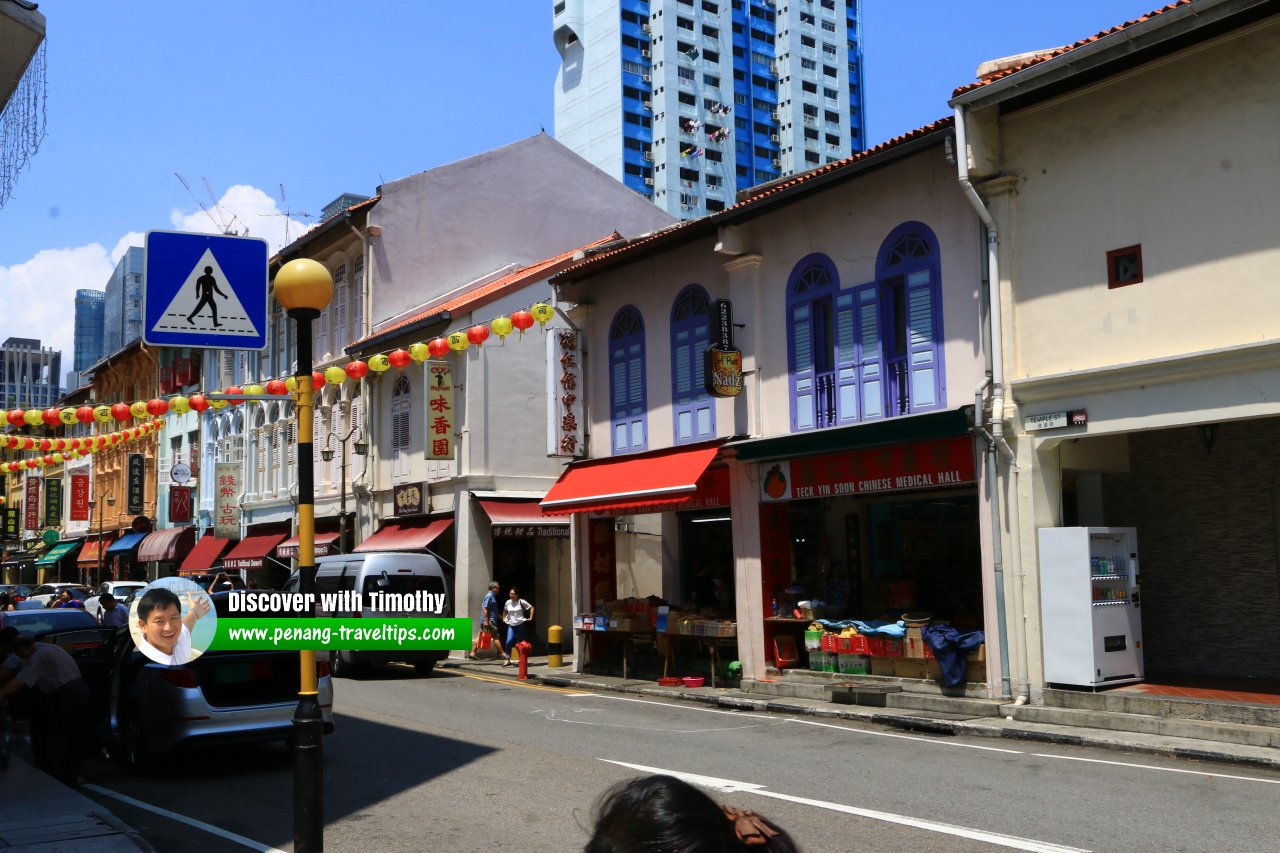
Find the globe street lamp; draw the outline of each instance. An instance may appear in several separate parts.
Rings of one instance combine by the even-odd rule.
[[[304,594],[314,593],[316,572],[314,551],[313,364],[312,325],[333,296],[333,279],[323,265],[311,259],[297,259],[283,265],[275,277],[275,296],[296,325],[297,397],[297,489],[299,552],[298,563],[299,591]],[[294,769],[294,848],[297,853],[317,853],[323,849],[322,715],[319,703],[315,650],[300,651],[300,681],[299,702],[293,719],[295,756]]]
[[[340,500],[340,532],[339,539],[340,547],[346,554],[347,546],[347,516],[346,511],[347,479],[346,475],[347,461],[347,444],[360,428],[358,424],[353,426],[344,438],[340,439],[340,479],[341,483]],[[334,433],[330,432],[327,439],[325,448],[320,451],[322,460],[326,462],[332,461],[334,452],[331,448]],[[362,457],[366,455],[368,446],[363,440],[363,436],[356,442],[353,448],[355,454]]]

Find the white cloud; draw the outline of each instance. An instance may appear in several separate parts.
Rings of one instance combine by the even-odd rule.
[[[78,247],[43,249],[28,261],[0,268],[0,295],[5,300],[0,310],[0,341],[11,336],[39,338],[43,345],[62,351],[61,383],[72,367],[74,355],[74,298],[77,288],[104,290],[120,257],[130,246],[144,246],[145,231],[129,231],[116,240],[110,252],[100,242]],[[296,240],[309,226],[304,222],[283,216],[276,199],[260,189],[247,185],[230,186],[215,206],[209,206],[209,215],[198,209],[193,212],[176,209],[169,213],[170,227],[175,230],[217,234],[225,229],[215,225],[215,219],[236,233],[266,239],[273,254],[286,244],[286,221],[288,240]]]

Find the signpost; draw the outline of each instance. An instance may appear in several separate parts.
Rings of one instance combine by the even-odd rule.
[[[146,234],[143,304],[143,340],[150,345],[245,350],[261,350],[266,344],[268,293],[268,243],[258,238],[161,231],[151,231]]]

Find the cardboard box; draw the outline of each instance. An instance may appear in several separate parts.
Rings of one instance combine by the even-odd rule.
[[[917,628],[908,628],[904,640],[904,657],[930,660],[935,658],[934,650],[923,640],[921,629]]]
[[[836,655],[833,653],[818,651],[809,653],[809,668],[814,671],[825,672],[835,672],[837,664]]]
[[[860,655],[875,654],[871,650],[871,638],[860,635],[856,635],[849,637],[837,637],[835,650],[838,654],[855,655]]]
[[[903,657],[891,659],[895,676],[905,678],[922,679],[926,677],[927,667],[925,660]]]
[[[804,633],[804,647],[809,651],[821,650],[821,639],[824,634],[820,631],[806,631]]]
[[[971,682],[983,682],[987,680],[986,667],[985,661],[980,661],[976,662],[970,659],[967,665],[966,681]]]
[[[836,671],[843,674],[868,674],[870,666],[870,657],[863,655],[855,655],[837,654],[837,662]]]
[[[941,669],[936,659],[929,659],[924,661],[926,669],[925,678],[938,681],[941,677]]]
[[[862,653],[880,657],[888,657],[887,639],[883,637],[865,637],[867,645],[867,651]]]
[[[886,650],[886,656],[891,657],[904,657],[903,641],[898,639],[890,638],[885,638]]]
[[[968,660],[972,663],[985,663],[986,659],[985,650],[985,642],[969,655]]]
[[[837,653],[838,635],[830,633],[823,633],[820,638],[820,650],[824,652]]]
[[[894,659],[890,659],[885,657],[870,657],[870,674],[875,675],[883,675],[890,676],[894,675]]]

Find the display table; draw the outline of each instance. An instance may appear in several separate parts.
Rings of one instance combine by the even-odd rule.
[[[722,646],[737,645],[737,636],[711,636],[669,632],[618,630],[611,629],[606,631],[590,631],[578,630],[577,633],[586,635],[588,646],[588,662],[594,658],[595,637],[605,638],[610,637],[618,638],[622,660],[622,678],[627,679],[635,640],[644,638],[651,640],[663,658],[663,677],[675,670],[678,647],[693,645],[695,656],[702,652],[704,645],[710,661],[710,687],[716,687],[716,673],[720,659],[718,649]]]

